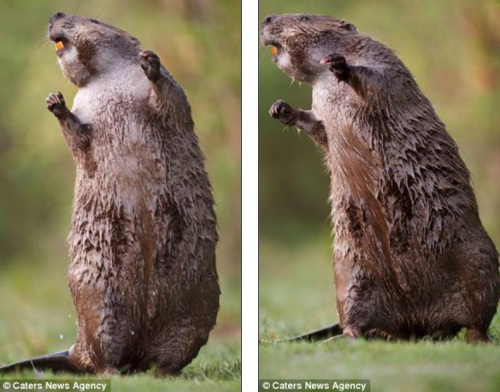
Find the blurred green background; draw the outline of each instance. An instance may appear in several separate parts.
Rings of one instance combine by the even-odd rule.
[[[2,109],[0,122],[0,363],[30,355],[67,348],[73,343],[75,332],[73,307],[66,281],[68,257],[67,235],[69,231],[74,181],[74,165],[54,117],[45,108],[45,98],[51,92],[61,91],[70,105],[77,89],[64,78],[58,65],[53,44],[45,39],[49,16],[58,11],[95,18],[124,29],[141,40],[141,48],[155,50],[165,66],[185,89],[190,102],[200,142],[207,159],[207,168],[212,180],[217,206],[220,239],[217,259],[222,291],[221,304],[217,327],[213,332],[211,342],[229,344],[234,355],[239,358],[241,306],[241,113],[240,109],[241,93],[241,5],[239,0],[209,0],[73,1],[2,1],[0,5],[0,104]]]
[[[498,368],[486,369],[487,362],[500,359],[500,350],[495,348],[462,355],[466,368],[453,361],[464,340],[457,338],[459,347],[448,351],[433,345],[408,348],[367,345],[360,348],[331,344],[321,348],[309,345],[266,345],[267,340],[288,337],[337,322],[333,281],[332,258],[328,197],[329,178],[321,153],[306,135],[269,117],[268,109],[277,99],[283,99],[293,107],[309,109],[311,104],[311,86],[294,82],[274,65],[268,48],[261,45],[259,56],[259,326],[262,344],[260,351],[260,378],[280,378],[374,377],[380,390],[439,390],[444,385],[464,385],[460,389],[476,390],[469,385],[474,373],[489,374],[481,383],[485,390],[500,386],[500,372]],[[302,0],[266,0],[259,3],[259,25],[267,14],[294,13],[319,13],[345,19],[355,25],[361,33],[367,34],[393,48],[416,78],[420,87],[433,104],[449,132],[461,148],[461,154],[471,172],[484,226],[496,244],[500,247],[500,16],[499,2],[494,0],[422,0],[418,1],[404,0],[334,0],[324,1]],[[500,339],[500,316],[496,315],[489,332]],[[431,361],[433,369],[422,369],[422,361]],[[456,384],[449,384],[451,377],[456,377]],[[406,384],[409,379],[415,382],[415,387]],[[387,380],[398,380],[390,387]]]

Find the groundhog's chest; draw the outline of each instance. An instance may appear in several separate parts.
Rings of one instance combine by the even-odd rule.
[[[150,87],[141,83],[133,85],[132,81],[125,83],[120,83],[116,84],[112,83],[106,84],[104,87],[91,85],[86,87],[80,88],[74,100],[73,104],[72,111],[82,123],[88,124],[95,129],[106,127],[111,131],[115,131],[130,124],[146,114],[150,92]]]
[[[142,74],[136,79],[112,81],[103,85],[96,86],[92,85],[80,88],[74,100],[72,111],[83,124],[89,125],[92,136],[92,145],[89,152],[98,167],[102,167],[107,161],[106,170],[123,169],[129,173],[135,172],[137,168],[147,166],[150,159],[159,159],[162,152],[161,141],[162,135],[161,124],[155,124],[154,118],[158,118],[154,112],[154,108],[150,104],[151,89],[148,83],[144,83]]]

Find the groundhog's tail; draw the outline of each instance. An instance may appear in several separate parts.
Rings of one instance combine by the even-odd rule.
[[[82,371],[69,361],[69,351],[63,351],[50,354],[34,357],[30,359],[20,361],[0,367],[0,374],[12,372],[19,372],[25,370],[33,370],[37,371],[44,370],[50,370],[54,372],[59,372],[64,371],[74,373],[80,373]]]
[[[331,326],[310,332],[296,337],[279,341],[280,343],[283,342],[306,341],[311,342],[322,340],[326,340],[332,337],[342,335],[343,331],[338,323]]]

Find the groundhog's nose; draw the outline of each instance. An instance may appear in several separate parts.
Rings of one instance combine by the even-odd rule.
[[[266,16],[265,19],[264,18],[263,23],[264,25],[272,22],[276,19],[277,15],[273,14]]]
[[[66,15],[66,14],[62,12],[58,12],[56,13],[50,17],[49,22],[51,23],[58,19],[64,18]]]

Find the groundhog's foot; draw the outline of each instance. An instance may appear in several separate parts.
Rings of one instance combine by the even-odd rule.
[[[339,81],[347,81],[350,73],[350,69],[346,62],[346,60],[344,56],[337,54],[332,54],[325,57],[321,60],[321,64],[327,64],[330,71],[336,76]]]
[[[492,343],[491,339],[488,336],[488,335],[476,329],[471,328],[467,330],[466,339],[468,344],[487,344]]]
[[[269,111],[270,116],[277,119],[281,122],[286,125],[293,125],[298,117],[298,112],[285,102],[281,100],[276,101],[271,107]]]
[[[162,378],[170,377],[171,378],[176,377],[180,375],[180,371],[176,369],[173,369],[169,367],[160,367],[155,370],[155,376]]]
[[[160,70],[160,60],[158,56],[154,52],[147,50],[140,52],[141,66],[149,80],[155,82],[159,79],[161,75]]]
[[[352,341],[359,338],[362,338],[363,336],[361,329],[358,327],[350,326],[346,326],[343,330],[343,336],[347,338]]]
[[[70,113],[67,107],[66,106],[65,101],[63,96],[60,92],[56,93],[58,94],[52,93],[47,97],[46,102],[48,110],[50,110],[57,118],[61,118],[65,116],[69,113]]]
[[[104,376],[108,377],[120,375],[120,372],[116,367],[112,366],[107,366],[102,372],[101,374]]]

